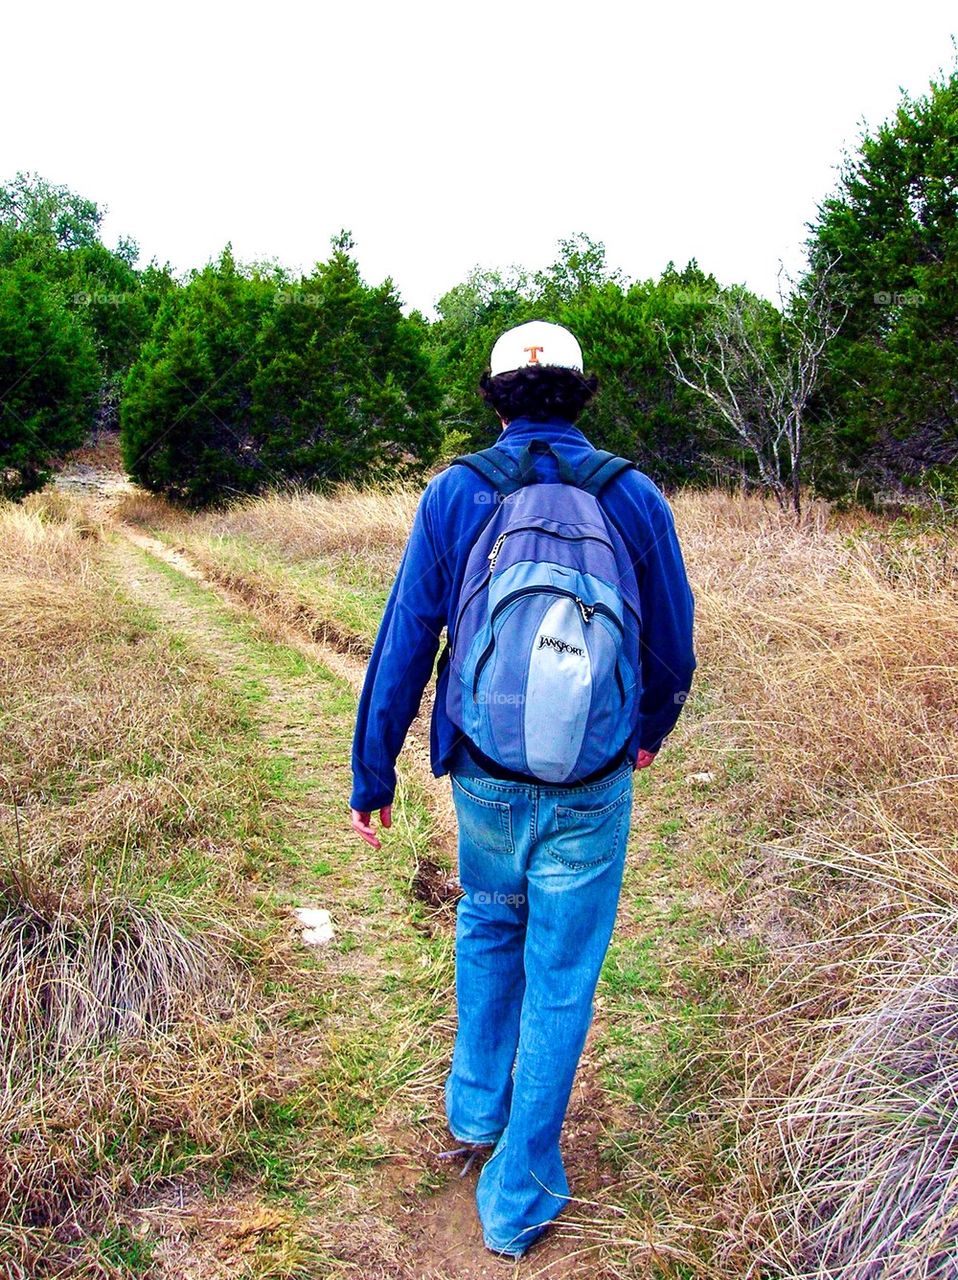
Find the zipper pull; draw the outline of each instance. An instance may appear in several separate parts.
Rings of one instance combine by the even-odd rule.
[[[490,571],[494,566],[500,551],[505,538],[506,534],[502,533],[497,538],[488,556]]]
[[[584,622],[590,623],[595,610],[595,606],[588,606],[576,595],[575,600],[576,604],[579,606]]]

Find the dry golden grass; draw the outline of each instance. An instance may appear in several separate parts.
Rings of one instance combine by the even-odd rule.
[[[391,556],[395,561],[404,544],[421,494],[417,488],[398,485],[391,489],[364,489],[343,485],[330,497],[307,493],[275,495],[236,506],[223,515],[206,517],[199,527],[209,526],[210,531],[243,534],[281,549],[288,560],[308,560],[341,553],[356,556]]]
[[[29,496],[21,505],[4,504],[2,510],[2,538],[0,542],[0,565],[4,572],[18,571],[50,580],[59,579],[68,574],[86,582],[93,562],[93,550],[84,544],[89,540],[97,540],[102,534],[102,527],[71,499],[53,490],[49,490]]]
[[[0,505],[0,1005],[5,1015],[0,1061],[0,1267],[12,1276],[115,1275],[94,1241],[111,1234],[123,1196],[170,1168],[215,1162],[239,1147],[254,1101],[271,1093],[263,1058],[268,1043],[248,1006],[256,987],[248,967],[255,953],[242,937],[241,920],[250,913],[238,879],[243,840],[261,838],[257,771],[240,750],[224,761],[222,745],[239,731],[229,696],[211,683],[208,672],[117,598],[105,572],[100,534],[80,508],[57,494],[19,506]]]
[[[740,1136],[721,1213],[741,1222],[728,1236],[726,1258],[760,1255],[785,1274],[823,1280],[879,1274],[945,1276],[953,1264],[956,1215],[952,1152],[958,1144],[958,1118],[947,1101],[958,1089],[958,988],[954,983],[953,943],[958,917],[958,550],[953,531],[895,524],[860,513],[835,517],[814,507],[800,525],[758,501],[684,493],[673,503],[696,593],[700,673],[709,688],[710,731],[757,766],[735,795],[749,823],[767,834],[749,862],[753,873],[784,862],[801,881],[803,942],[775,950],[765,978],[744,993],[729,1047],[743,1065],[744,1097],[712,1081],[721,1108],[716,1132],[732,1118]]]
[[[115,509],[118,519],[167,531],[189,531],[191,540],[214,540],[227,535],[268,546],[285,561],[293,564],[317,560],[360,560],[387,576],[392,574],[408,534],[421,491],[411,486],[398,484],[390,488],[360,488],[342,484],[329,497],[302,491],[270,494],[262,498],[239,501],[225,510],[188,518],[158,497],[137,492],[121,499]]]
[[[120,521],[127,524],[147,527],[157,530],[169,530],[186,528],[191,520],[189,513],[165,500],[162,496],[151,493],[143,489],[136,488],[118,497],[113,508],[113,515]]]
[[[768,815],[774,834],[792,833],[801,824],[803,847],[823,843],[875,853],[911,842],[953,857],[958,851],[958,809],[955,804],[958,751],[958,544],[949,536],[899,533],[867,516],[830,518],[819,508],[800,527],[756,500],[737,499],[732,513],[729,499],[689,494],[676,500],[675,509],[697,598],[697,637],[703,672],[720,699],[730,738],[745,744],[762,766],[753,800]]]

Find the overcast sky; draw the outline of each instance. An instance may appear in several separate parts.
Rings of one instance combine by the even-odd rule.
[[[952,2],[913,0],[902,7],[814,0],[788,5],[740,2],[655,5],[488,0],[480,4],[343,0],[337,4],[106,3],[12,7],[5,16],[0,181],[28,169],[106,205],[105,240],[128,234],[140,244],[142,265],[153,256],[180,271],[206,263],[229,241],[240,259],[272,257],[305,270],[329,253],[329,237],[343,226],[352,230],[363,275],[374,283],[391,274],[405,303],[427,310],[475,265],[543,267],[554,259],[557,239],[582,231],[606,243],[609,262],[635,280],[658,275],[671,258],[680,268],[692,257],[724,283],[740,282],[773,298],[779,259],[797,267],[806,223],[834,183],[843,148],[895,111],[901,88],[920,96],[938,71],[954,69],[958,12]]]

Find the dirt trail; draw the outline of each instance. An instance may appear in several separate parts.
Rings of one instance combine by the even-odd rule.
[[[255,617],[272,640],[295,649],[309,659],[321,664],[349,685],[358,698],[364,680],[366,665],[349,647],[320,642],[287,625],[270,612],[267,605],[241,595],[222,582],[211,579],[185,552],[128,525],[116,522],[114,526],[119,534],[130,542],[212,592],[242,615]],[[455,849],[455,823],[454,810],[445,780],[435,778],[430,769],[429,720],[431,701],[427,696],[413,726],[404,749],[404,762],[411,766],[417,782],[428,792],[435,823],[438,848],[453,862]]]
[[[449,1144],[443,1123],[440,1090],[433,1088],[435,1115],[428,1130],[390,1134],[395,1158],[385,1164],[373,1203],[358,1205],[349,1189],[329,1205],[338,1222],[316,1222],[316,1231],[337,1261],[336,1273],[371,1280],[469,1280],[512,1273],[522,1277],[601,1276],[579,1236],[575,1219],[591,1217],[593,1208],[571,1206],[556,1229],[517,1266],[495,1259],[483,1248],[474,1203],[475,1170],[460,1180],[457,1169],[434,1159],[437,1148]],[[244,644],[216,615],[224,609],[239,620],[255,619],[269,640],[290,647],[329,670],[355,693],[360,689],[365,665],[356,657],[296,633],[261,614],[220,584],[210,582],[185,553],[139,531],[114,522],[116,575],[128,593],[158,613],[168,625],[203,650],[225,676],[242,680],[250,659]],[[262,1204],[225,1195],[210,1203],[197,1196],[184,1206],[154,1206],[148,1215],[151,1227],[166,1238],[159,1254],[168,1278],[236,1276],[234,1238],[265,1211]],[[345,814],[332,811],[328,793],[319,792],[310,755],[316,734],[303,731],[311,715],[310,676],[299,680],[268,680],[268,696],[258,712],[264,739],[279,743],[303,781],[301,809],[292,819],[302,831],[341,830]],[[598,1156],[596,1143],[610,1104],[596,1080],[596,1071],[587,1045],[570,1106],[563,1143],[574,1193],[586,1203],[615,1179]],[[325,979],[344,983],[353,1017],[361,1017],[376,971],[375,948],[382,906],[359,927],[363,945],[331,959]],[[445,779],[436,780],[429,769],[428,724],[421,716],[404,754],[405,767],[428,796],[446,854],[454,847],[454,819]],[[346,896],[382,890],[381,878],[358,837],[355,846],[356,877]],[[290,1061],[283,1067],[292,1079],[317,1063],[315,1036],[290,1047]],[[447,885],[438,885],[447,909],[436,914],[436,927],[451,931],[455,925]],[[216,608],[199,607],[189,592],[177,591],[176,574],[196,585]],[[335,769],[343,803],[348,793],[348,761]],[[335,886],[323,880],[324,902],[336,913]],[[438,887],[426,866],[421,895],[427,898]],[[109,502],[93,488],[100,514],[109,516]],[[383,905],[393,915],[404,914],[404,903],[390,900]],[[416,1185],[427,1173],[438,1190],[422,1191]],[[446,1061],[451,1050],[452,1027],[444,1027]]]

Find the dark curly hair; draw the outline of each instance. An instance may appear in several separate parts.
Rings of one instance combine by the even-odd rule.
[[[595,394],[598,384],[594,376],[586,377],[575,370],[546,365],[525,366],[493,377],[487,372],[480,377],[479,394],[506,422],[522,417],[539,422],[552,418],[574,421]]]

